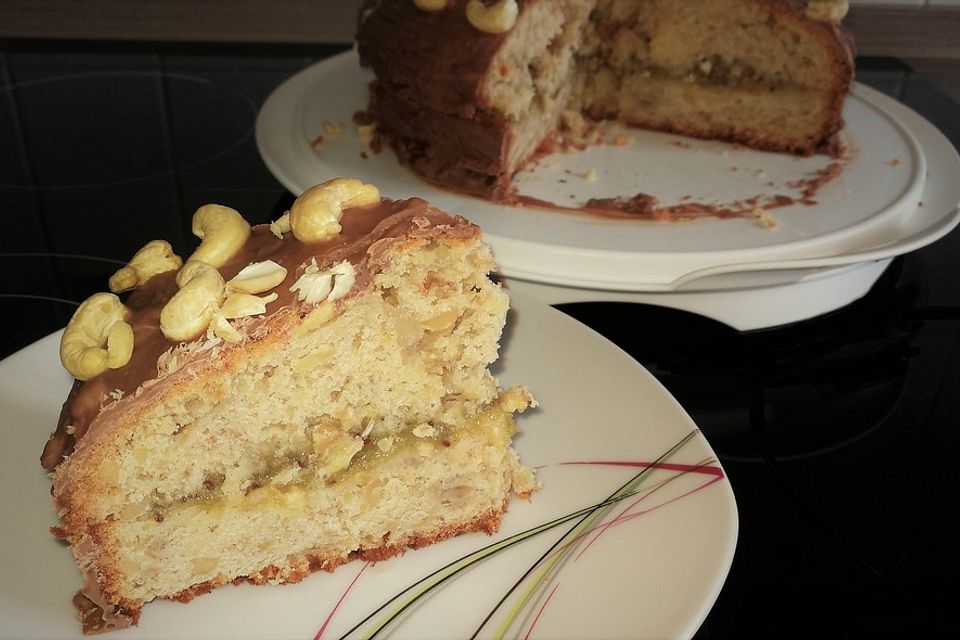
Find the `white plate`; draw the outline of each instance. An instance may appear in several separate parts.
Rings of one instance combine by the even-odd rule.
[[[264,161],[276,177],[294,193],[333,176],[355,175],[376,183],[389,198],[420,196],[441,207],[464,215],[482,226],[505,276],[547,284],[611,291],[669,291],[690,283],[689,274],[736,264],[762,262],[776,268],[776,261],[810,259],[846,264],[844,254],[880,253],[871,259],[890,257],[936,239],[956,223],[956,208],[960,198],[960,160],[949,142],[917,114],[872,89],[856,84],[844,110],[846,142],[854,152],[841,175],[819,190],[814,206],[796,205],[771,211],[777,226],[773,231],[749,219],[703,219],[686,223],[604,220],[582,215],[498,205],[431,186],[400,165],[391,151],[362,158],[363,146],[351,121],[353,112],[365,108],[369,72],[360,68],[353,50],[321,62],[290,78],[269,97],[257,119],[257,143]],[[664,134],[629,130],[633,143],[626,147],[600,146],[575,154],[554,154],[517,178],[521,192],[563,204],[578,203],[592,197],[627,196],[643,191],[659,197],[664,204],[678,204],[685,195],[702,202],[726,204],[762,193],[796,195],[788,185],[826,167],[833,160],[822,156],[806,158],[760,152],[722,143],[692,140]],[[315,149],[309,144],[323,133],[324,122],[345,123],[344,135]],[[591,168],[598,172],[595,183],[580,177]],[[916,215],[921,199],[927,207],[919,220]],[[908,245],[897,243],[906,235],[913,239]],[[936,199],[942,206],[926,205]]]
[[[358,560],[332,572],[313,574],[297,585],[223,587],[186,605],[160,601],[145,606],[139,627],[110,634],[110,638],[313,638],[345,593],[322,638],[336,638],[387,599],[429,573],[484,546],[601,501],[637,473],[636,468],[601,464],[562,464],[572,462],[652,462],[695,429],[693,422],[662,386],[631,357],[588,328],[530,298],[516,293],[497,374],[505,385],[524,383],[537,395],[542,407],[520,417],[521,431],[515,441],[524,462],[538,467],[543,487],[529,503],[514,499],[497,535],[468,534],[365,568]],[[611,527],[595,526],[547,584],[542,599],[529,602],[508,637],[524,636],[533,625],[532,638],[681,638],[693,636],[715,600],[730,568],[737,537],[737,512],[732,490],[707,442],[697,433],[666,462],[679,465],[707,464],[709,468],[683,473],[670,466],[656,469],[642,481],[651,492],[617,503],[602,522],[609,523],[626,510],[627,516]],[[0,400],[4,445],[0,450],[0,543],[7,580],[0,582],[0,638],[80,638],[70,600],[82,581],[68,550],[46,531],[55,522],[46,475],[39,466],[40,452],[71,383],[57,361],[57,333],[0,362]],[[564,525],[523,542],[466,571],[420,601],[388,636],[398,638],[468,637],[491,608],[571,525]],[[480,637],[493,636],[496,625],[485,627]]]

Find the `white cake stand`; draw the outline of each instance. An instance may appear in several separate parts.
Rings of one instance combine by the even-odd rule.
[[[797,204],[769,211],[772,228],[753,219],[708,219],[668,223],[639,220],[613,220],[536,208],[506,206],[443,190],[422,181],[389,152],[370,153],[351,122],[354,113],[365,108],[370,76],[352,50],[311,66],[275,89],[258,116],[256,135],[261,157],[277,179],[295,195],[324,179],[354,175],[375,184],[390,198],[423,197],[440,208],[463,215],[480,225],[495,254],[501,275],[515,290],[523,290],[549,303],[620,300],[665,306],[698,313],[741,329],[768,327],[812,317],[846,305],[869,290],[893,257],[918,249],[949,233],[960,221],[960,159],[950,142],[930,123],[905,106],[866,86],[855,85],[846,104],[844,139],[851,153],[842,163],[842,172],[817,191],[814,204]],[[724,143],[691,140],[665,134],[628,130],[632,144],[595,146],[579,154],[553,154],[516,178],[522,194],[563,205],[578,205],[590,198],[652,194],[664,205],[695,201],[722,206],[773,194],[797,195],[798,185],[838,160],[825,156],[805,158],[756,151]],[[344,124],[343,134],[312,145],[331,122]]]

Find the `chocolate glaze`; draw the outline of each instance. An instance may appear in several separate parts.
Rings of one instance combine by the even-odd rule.
[[[123,606],[111,604],[105,596],[100,587],[95,566],[90,560],[95,556],[94,544],[87,535],[77,543],[73,550],[76,556],[81,561],[84,580],[84,585],[74,596],[72,602],[81,622],[84,635],[91,635],[129,627],[137,624],[140,615],[137,607],[128,612]]]
[[[726,203],[710,203],[687,201],[672,205],[661,205],[656,197],[645,193],[638,193],[631,197],[594,198],[577,207],[560,205],[533,197],[516,194],[509,197],[505,203],[516,206],[538,208],[562,212],[585,214],[594,217],[619,220],[632,219],[664,222],[705,218],[756,218],[759,211],[768,211],[797,204],[810,205],[816,204],[815,198],[820,190],[843,173],[846,158],[841,158],[803,179],[789,182],[786,186],[799,193],[794,196],[773,192],[762,194]]]
[[[418,9],[411,0],[382,0],[361,14],[357,37],[358,51],[362,65],[372,67],[379,78],[402,100],[442,114],[454,114],[471,119],[486,102],[481,87],[493,57],[510,34],[490,34],[479,31],[467,21],[465,8],[468,0],[448,0],[446,8],[432,13]],[[518,0],[521,12],[542,0]]]
[[[385,137],[402,163],[409,165],[419,175],[438,186],[452,188],[459,192],[500,200],[511,192],[511,177],[500,169],[507,163],[507,138],[510,134],[509,125],[503,118],[488,112],[479,112],[469,119],[454,113],[436,112],[427,116],[421,106],[392,91],[386,83],[376,82],[371,85],[370,110],[377,122],[378,132]],[[402,135],[391,134],[402,130]]]
[[[585,214],[593,217],[619,220],[632,219],[667,222],[705,218],[757,218],[759,213],[799,204],[808,205],[817,205],[816,197],[822,188],[842,175],[849,161],[858,155],[856,150],[850,148],[837,135],[831,138],[830,155],[835,159],[830,164],[797,180],[793,180],[779,186],[772,182],[766,183],[770,190],[747,198],[725,202],[697,202],[685,195],[678,204],[662,205],[657,197],[644,193],[639,193],[629,197],[592,198],[580,206],[566,206],[520,194],[512,194],[505,199],[505,204],[521,207],[532,207],[567,213]],[[784,194],[781,189],[789,191],[792,195]]]
[[[248,264],[269,259],[288,269],[285,281],[271,291],[279,298],[268,305],[267,317],[282,309],[301,306],[290,288],[303,272],[303,267],[315,258],[321,268],[346,260],[353,264],[357,271],[354,291],[362,290],[385,261],[385,253],[392,244],[407,238],[429,237],[442,228],[445,234],[461,237],[479,236],[479,229],[462,218],[452,216],[432,208],[421,198],[400,201],[384,200],[379,204],[345,210],[341,220],[342,232],[326,242],[315,244],[300,243],[289,232],[282,240],[273,235],[267,225],[255,226],[245,246],[219,269],[225,280],[229,280]],[[71,454],[79,441],[85,436],[101,410],[116,399],[117,391],[124,396],[134,393],[143,383],[158,378],[158,358],[179,343],[168,340],[159,329],[160,311],[177,290],[174,271],[154,277],[130,293],[124,303],[131,311],[127,319],[134,329],[134,350],[131,360],[121,368],[107,371],[85,382],[76,381],[62,409],[59,423],[44,447],[40,462],[45,469],[52,470],[67,456]]]
[[[372,67],[378,79],[371,87],[370,113],[402,162],[412,166],[416,172],[432,182],[472,194],[499,199],[509,188],[510,176],[503,175],[509,129],[501,117],[487,110],[488,98],[483,92],[482,85],[495,55],[510,34],[487,34],[476,29],[466,19],[466,0],[450,0],[446,8],[436,12],[421,11],[410,1],[382,0],[361,14],[356,42],[362,65]],[[521,12],[541,0],[518,0]]]

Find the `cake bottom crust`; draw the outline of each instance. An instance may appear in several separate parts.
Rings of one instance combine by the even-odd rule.
[[[198,595],[202,595],[229,582],[239,585],[246,582],[258,585],[273,583],[293,584],[299,582],[312,573],[320,570],[331,572],[340,566],[355,560],[363,560],[367,562],[380,562],[402,554],[408,549],[418,549],[446,539],[468,533],[483,532],[491,535],[499,530],[502,513],[506,511],[506,499],[502,510],[493,509],[469,521],[446,526],[429,533],[415,533],[404,541],[366,549],[360,549],[344,556],[320,555],[308,551],[291,558],[291,568],[284,569],[275,565],[271,565],[249,575],[222,582],[209,581],[195,585],[168,598],[182,602],[188,602]]]
[[[489,510],[468,521],[447,525],[430,532],[415,532],[402,541],[389,543],[382,546],[360,549],[345,555],[320,555],[307,551],[291,556],[289,569],[270,565],[248,575],[232,579],[220,578],[205,581],[163,598],[184,603],[229,583],[237,585],[247,582],[258,585],[269,584],[291,584],[299,582],[312,573],[320,570],[331,572],[340,566],[356,560],[376,563],[402,554],[408,549],[418,549],[446,539],[468,533],[484,532],[491,536],[499,530],[502,515],[507,509],[508,499],[504,498],[502,509]],[[114,611],[108,612],[79,591],[72,600],[83,626],[84,634],[89,635],[134,626],[138,623],[144,602],[123,600]]]

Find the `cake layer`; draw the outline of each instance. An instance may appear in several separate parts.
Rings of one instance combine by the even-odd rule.
[[[584,33],[584,43],[580,51],[578,104],[596,119],[613,118],[632,125],[702,137],[729,140],[764,149],[811,155],[841,127],[841,109],[853,70],[850,49],[834,23],[809,19],[791,4],[753,0],[647,0],[629,3],[598,0],[591,23]]]
[[[219,476],[211,475],[200,492],[174,500],[149,499],[128,505],[92,529],[79,562],[90,561],[91,576],[83,595],[101,611],[92,615],[123,626],[127,615],[135,619],[142,604],[159,597],[183,601],[241,578],[256,583],[297,582],[314,570],[331,570],[356,557],[379,561],[410,548],[418,548],[451,536],[474,531],[495,532],[511,492],[529,493],[535,486],[529,471],[521,467],[509,443],[515,431],[512,412],[524,410],[531,400],[524,391],[513,388],[456,428],[423,429],[411,428],[388,439],[368,439],[360,447],[340,446],[341,456],[329,456],[337,448],[326,445],[318,462],[311,449],[288,457],[270,473],[257,474],[245,490],[228,487]],[[277,455],[261,461],[265,470],[277,461]],[[111,593],[123,594],[118,601]]]

